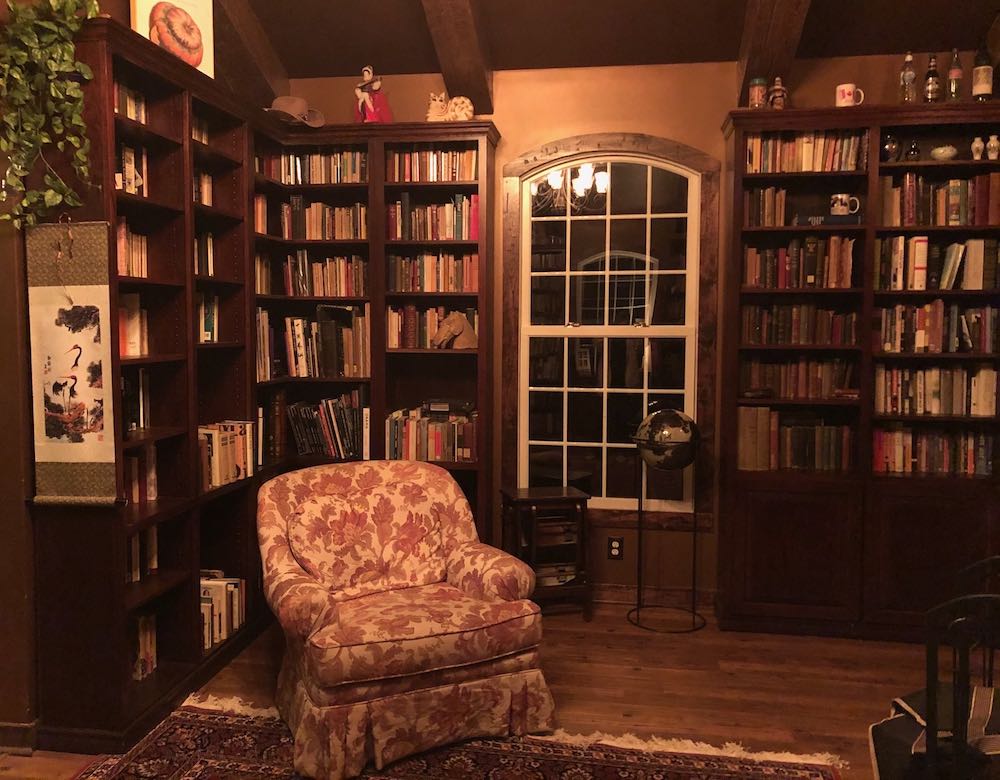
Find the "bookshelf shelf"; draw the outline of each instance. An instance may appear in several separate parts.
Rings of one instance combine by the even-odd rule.
[[[315,304],[319,303],[340,304],[361,304],[371,301],[367,296],[305,296],[274,294],[257,294],[254,299],[259,303],[296,303]]]
[[[223,171],[237,168],[242,165],[242,160],[237,158],[225,151],[214,148],[210,145],[192,138],[191,145],[194,159],[198,166],[207,170],[216,171]]]
[[[128,213],[152,213],[161,215],[174,216],[182,213],[184,209],[162,200],[154,196],[148,197],[133,194],[118,190],[115,195],[119,210]]]
[[[435,246],[444,248],[449,247],[468,247],[477,245],[479,243],[477,239],[459,240],[429,239],[419,240],[387,239],[385,243],[387,247],[412,247]]]
[[[384,183],[385,189],[394,191],[401,190],[451,190],[474,189],[479,187],[479,181],[436,181],[404,182],[387,182]]]
[[[236,224],[242,221],[242,216],[236,213],[224,208],[216,206],[211,206],[195,202],[193,205],[196,218],[207,223],[220,224]]]
[[[865,293],[863,288],[764,288],[742,286],[740,290],[741,295],[750,296],[855,296]]]
[[[925,611],[948,597],[947,586],[962,567],[978,559],[1000,516],[1000,429],[988,410],[1000,361],[996,331],[1000,290],[875,289],[893,279],[918,286],[926,247],[926,278],[936,285],[948,260],[948,282],[993,287],[1000,275],[995,187],[1000,161],[877,161],[881,140],[891,132],[905,148],[915,138],[924,150],[951,143],[967,156],[970,141],[1000,125],[1000,105],[967,103],[947,106],[873,106],[845,112],[837,109],[794,109],[778,112],[733,111],[727,122],[727,168],[733,171],[732,241],[723,276],[719,433],[723,444],[720,468],[719,621],[722,628],[876,637],[921,639]],[[841,191],[859,199],[859,225],[747,227],[761,223],[826,218],[830,196]],[[823,323],[823,336],[839,327],[856,346],[745,343],[786,338]],[[833,168],[839,149],[857,150],[856,171],[750,173],[761,168],[830,166],[830,137],[835,138]],[[762,288],[758,285],[811,277],[850,280],[848,289]],[[973,345],[977,352],[882,352],[902,332],[902,344]],[[776,462],[846,462],[849,472],[766,470]],[[936,398],[940,381],[941,409],[976,409],[977,414],[888,414],[889,409],[924,409],[923,398]],[[945,222],[940,214],[982,224],[984,207],[992,225],[890,225],[897,221]],[[781,395],[827,394],[844,387],[857,387],[857,398],[786,399]],[[821,581],[808,561],[836,560],[836,574]],[[885,473],[878,469],[939,471],[927,474]],[[961,254],[949,247],[965,243]]]
[[[181,353],[167,353],[165,354],[156,354],[135,356],[121,357],[120,362],[122,366],[148,366],[182,362],[186,360],[186,355]]]
[[[251,484],[255,483],[253,476],[223,485],[214,487],[200,493],[200,498],[202,502],[208,502],[242,490]]]
[[[289,246],[314,246],[318,247],[325,246],[335,246],[356,247],[360,245],[366,245],[369,239],[288,239],[278,236],[267,234],[256,233],[255,236],[256,241]]]
[[[180,514],[191,508],[192,500],[185,498],[176,498],[162,497],[156,500],[139,503],[129,503],[120,508],[120,514],[126,533],[131,534],[157,523]]]
[[[256,383],[261,387],[299,384],[304,385],[357,384],[366,384],[372,381],[370,377],[280,377]]]
[[[120,114],[115,114],[115,131],[120,138],[135,141],[152,149],[173,148],[181,146],[180,140],[155,130],[148,125],[128,118]]]
[[[258,191],[268,190],[287,193],[302,192],[312,192],[316,193],[329,192],[362,193],[368,189],[368,182],[342,182],[322,184],[286,184],[258,173],[254,177],[255,186]]]
[[[125,434],[123,449],[128,450],[142,447],[149,444],[186,435],[188,431],[186,427],[176,426],[168,426],[164,427],[154,427],[130,431]]]
[[[200,350],[225,350],[242,349],[245,347],[245,343],[241,341],[218,341],[214,342],[201,342],[197,343],[197,348]]]
[[[386,348],[386,354],[405,355],[412,355],[416,354],[423,355],[434,355],[441,356],[445,355],[454,356],[462,355],[467,356],[477,356],[479,349],[445,349],[423,348]]]
[[[191,662],[182,662],[161,660],[153,673],[141,681],[130,681],[125,699],[124,709],[126,713],[139,714],[147,710],[159,700],[169,695],[172,689],[181,684],[185,677],[195,670],[195,664]]]
[[[226,287],[241,288],[245,285],[242,281],[235,279],[230,279],[215,275],[199,274],[195,274],[193,278],[196,283],[200,285],[212,285]]]
[[[178,289],[184,287],[184,283],[145,277],[138,277],[119,275],[116,282],[122,287],[131,288],[147,288],[151,289],[162,288]]]
[[[391,291],[386,293],[387,300],[428,299],[445,299],[468,300],[478,298],[478,292],[433,292],[423,291],[403,292]]]
[[[164,570],[160,569],[147,575],[140,581],[126,585],[124,598],[126,611],[133,611],[168,593],[181,586],[189,583],[191,579],[190,572],[183,570]]]
[[[742,227],[742,232],[746,234],[771,234],[794,233],[832,234],[841,233],[853,233],[864,232],[868,226],[863,224],[839,225],[800,225],[773,227]]]

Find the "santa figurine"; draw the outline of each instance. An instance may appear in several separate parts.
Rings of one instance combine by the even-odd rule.
[[[356,122],[371,123],[389,123],[393,121],[392,113],[385,94],[382,90],[381,77],[375,76],[372,66],[366,65],[362,71],[362,81],[358,83],[355,90],[356,102],[354,114]]]

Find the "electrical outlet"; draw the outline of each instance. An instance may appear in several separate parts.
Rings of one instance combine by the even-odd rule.
[[[623,560],[623,537],[613,537],[609,536],[607,546],[607,556],[609,560]]]

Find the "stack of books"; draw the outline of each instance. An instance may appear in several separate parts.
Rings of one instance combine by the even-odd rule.
[[[307,250],[300,250],[293,255],[288,255],[283,265],[284,294],[293,296],[350,297],[362,297],[366,295],[367,287],[367,263],[360,255],[330,257],[323,259],[311,259]]]
[[[275,335],[269,312],[263,308],[257,308],[257,363],[258,381],[266,381],[284,375],[301,378],[316,377],[366,377],[370,375],[370,305],[366,303],[363,307],[317,306],[315,320],[302,317],[284,317],[284,349],[279,351],[275,342]],[[279,362],[283,354],[285,360],[283,367]]]
[[[803,240],[793,239],[787,247],[773,248],[744,247],[743,284],[750,287],[772,289],[807,288],[838,289],[853,287],[855,238],[833,235],[825,238],[810,235]]]
[[[899,474],[924,474],[966,476],[990,476],[993,472],[993,458],[995,439],[993,434],[980,431],[953,431],[928,429],[922,426],[919,430],[900,425],[875,430],[873,436],[873,469],[874,473]]]
[[[387,218],[387,238],[391,240],[412,240],[417,241],[440,240],[461,240],[478,241],[479,219],[479,196],[475,194],[469,196],[461,194],[454,195],[449,202],[441,204],[418,205],[412,204],[410,193],[403,192],[397,202],[386,204]]]
[[[215,343],[219,341],[219,295],[203,292],[198,292],[196,301],[197,305],[197,321],[199,325],[199,343]]]
[[[471,462],[476,460],[478,415],[470,403],[439,400],[431,400],[414,409],[398,409],[388,416],[385,427],[385,450],[387,459],[450,462]]]
[[[479,253],[471,253],[459,255],[448,253],[423,253],[407,257],[392,255],[388,256],[388,283],[390,292],[479,292]]]
[[[198,431],[201,468],[201,488],[205,491],[247,478],[255,473],[259,456],[259,445],[256,434],[256,422],[228,420],[208,425],[199,426]]]
[[[131,503],[136,504],[148,501],[155,501],[158,497],[157,462],[155,444],[149,444],[137,449],[130,449],[125,453],[124,462],[124,467],[126,486],[126,496]]]
[[[194,185],[193,197],[195,203],[207,206],[213,206],[213,180],[210,173],[195,170],[193,179]]]
[[[148,312],[141,307],[140,293],[121,293],[118,298],[119,306],[118,326],[119,330],[119,353],[121,357],[134,357],[148,354]]]
[[[132,370],[122,370],[121,374],[122,398],[122,411],[123,427],[126,432],[146,429],[151,426],[150,417],[150,398],[149,375],[145,368],[140,367]]]
[[[157,641],[156,614],[139,615],[133,622],[132,637],[130,652],[132,672],[131,676],[134,681],[140,681],[150,676],[157,669]]]
[[[147,110],[145,97],[142,92],[131,88],[121,82],[116,80],[114,84],[113,103],[113,109],[115,113],[143,124],[147,124]]]
[[[837,359],[814,359],[800,357],[796,359],[773,361],[754,359],[744,360],[741,364],[741,395],[745,398],[769,398],[799,400],[810,400],[858,397],[856,361]]]
[[[962,243],[952,243],[946,246],[930,243],[927,236],[897,236],[884,240],[876,239],[876,290],[902,290],[964,289],[971,290],[996,289],[1000,273],[1000,256],[997,239],[970,239]]]
[[[200,584],[203,648],[207,651],[228,639],[240,629],[244,623],[246,612],[246,582],[243,578],[226,577],[222,569],[202,569],[200,575]]]
[[[744,192],[744,201],[743,206],[745,227],[780,227],[786,225],[786,201],[787,193],[785,189],[771,186],[764,188],[754,188]]]
[[[345,150],[321,152],[286,152],[279,155],[255,155],[255,172],[286,185],[328,184],[349,183],[363,183],[367,181],[367,153],[359,150]]]
[[[880,177],[882,200],[882,221],[884,226],[996,226],[1000,225],[1000,172],[981,174],[969,179],[950,179],[945,182],[930,181],[915,172],[903,173],[899,184],[890,176]]]
[[[765,406],[750,407],[742,406],[738,408],[738,468],[742,470],[767,470],[790,469],[818,471],[848,471],[852,466],[853,431],[849,425],[827,423],[822,417],[808,413],[780,413]]]
[[[292,195],[287,203],[281,204],[280,217],[282,238],[298,240],[367,240],[367,205],[359,202],[351,206],[332,206],[325,203],[317,202],[306,204],[302,196]]]
[[[812,304],[765,305],[743,305],[742,310],[742,337],[745,345],[803,345],[848,346],[857,344],[857,314],[853,312],[844,312],[825,309]]]
[[[399,308],[391,306],[387,308],[387,348],[432,348],[432,341],[440,325],[452,312],[443,306],[433,307],[421,310],[411,303]],[[466,316],[474,331],[478,333],[478,313],[475,307],[459,311]]]
[[[150,194],[148,172],[148,160],[146,150],[142,147],[131,146],[120,142],[117,146],[115,176],[115,188],[126,193],[149,198]]]
[[[888,367],[877,363],[875,370],[875,413],[892,415],[946,415],[995,416],[997,412],[997,370],[989,365],[975,366],[913,368],[909,367]]]
[[[1000,347],[998,336],[998,308],[993,306],[975,307],[960,307],[958,303],[947,304],[940,298],[921,305],[909,305],[901,304],[875,310],[880,319],[880,330],[877,343],[884,353],[950,353],[965,352],[988,353],[997,351]]]
[[[817,132],[799,132],[793,138],[777,133],[748,133],[746,139],[746,173],[824,172],[843,171],[863,171],[867,169],[868,131],[840,130]]]
[[[411,150],[388,150],[386,157],[386,181],[391,182],[445,182],[454,181],[465,182],[477,180],[478,170],[478,150],[474,149],[459,150],[425,149],[415,147]]]
[[[361,393],[358,389],[335,398],[322,399],[317,402],[298,402],[287,406],[287,414],[299,455],[321,455],[338,460],[370,459],[370,407],[362,405]]]
[[[209,144],[209,121],[195,114],[191,116],[192,139],[204,144]]]
[[[148,236],[133,232],[125,217],[119,217],[117,222],[116,241],[117,273],[122,276],[147,278],[148,274]]]
[[[200,233],[195,236],[193,249],[194,257],[194,269],[196,275],[210,276],[214,276],[215,269],[214,265],[215,253],[215,238],[214,234],[210,232]]]
[[[125,580],[126,584],[138,583],[158,570],[158,527],[154,525],[142,531],[129,535],[126,550],[126,569]]]

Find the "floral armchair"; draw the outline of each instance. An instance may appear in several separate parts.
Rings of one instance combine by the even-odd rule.
[[[531,569],[516,559],[479,541],[466,498],[448,472],[425,462],[387,461],[319,466],[285,474],[262,485],[258,498],[258,528],[266,596],[286,635],[287,648],[278,683],[278,709],[294,733],[294,766],[298,773],[317,778],[357,777],[371,759],[378,768],[407,755],[466,738],[547,731],[553,727],[553,701],[539,666],[540,609],[528,599],[535,583]]]

